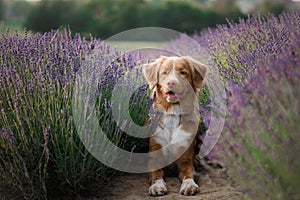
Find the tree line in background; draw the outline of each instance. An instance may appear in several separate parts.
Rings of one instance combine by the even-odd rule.
[[[170,0],[166,1],[156,0],[118,0],[114,1],[108,0],[87,0],[83,1],[75,0],[43,0],[33,4],[17,2],[14,8],[18,10],[14,13],[24,13],[23,26],[35,32],[43,32],[62,27],[70,27],[73,32],[79,32],[85,35],[90,34],[99,37],[103,39],[113,35],[122,31],[138,27],[148,26],[163,27],[173,29],[181,32],[192,33],[196,30],[200,30],[207,27],[213,27],[217,24],[221,24],[226,23],[226,18],[233,20],[246,16],[240,10],[236,3],[236,0],[217,0],[213,1],[205,0],[192,0],[188,1],[178,0]],[[265,11],[277,14],[281,13],[284,9],[284,4],[266,3],[269,1],[265,1]],[[10,1],[0,0],[0,9],[4,3]]]

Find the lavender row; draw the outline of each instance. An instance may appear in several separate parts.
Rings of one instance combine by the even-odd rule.
[[[230,22],[226,25],[221,25],[214,29],[209,29],[193,36],[212,56],[216,63],[218,69],[226,83],[228,103],[228,112],[226,122],[219,142],[212,154],[227,163],[228,167],[240,183],[245,192],[254,199],[299,199],[300,194],[297,189],[300,185],[299,178],[299,159],[296,155],[299,149],[300,143],[299,137],[300,129],[298,124],[300,109],[299,99],[300,95],[298,86],[300,81],[300,11],[295,11],[290,13],[284,13],[277,17],[272,15],[262,16],[251,16],[247,20],[242,19],[237,23]]]
[[[77,34],[73,35],[69,30],[61,31],[57,30],[41,34],[31,34],[27,32],[23,35],[5,33],[0,38],[0,124],[0,167],[1,184],[5,184],[11,193],[26,199],[57,197],[68,194],[79,194],[89,189],[84,184],[91,181],[101,183],[112,175],[113,171],[96,160],[86,149],[78,137],[72,114],[72,101],[73,89],[76,77],[84,60],[96,50],[98,54],[117,58],[106,66],[102,66],[104,73],[99,75],[97,95],[101,97],[95,106],[99,113],[99,123],[106,132],[109,138],[118,146],[130,146],[127,138],[117,127],[111,116],[110,99],[111,92],[119,77],[134,66],[133,58],[129,55],[121,56],[121,52],[113,49],[92,37],[86,39]],[[137,96],[137,103],[142,98]],[[85,107],[83,113],[89,108]],[[140,90],[138,94],[145,90]]]

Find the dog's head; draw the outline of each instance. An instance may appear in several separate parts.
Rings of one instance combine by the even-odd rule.
[[[179,102],[180,98],[183,97],[189,93],[191,93],[191,86],[194,92],[201,87],[208,71],[208,67],[190,57],[166,57],[162,56],[153,62],[148,64],[144,65],[143,72],[146,79],[151,89],[156,87],[156,91],[158,90],[166,101],[169,103],[175,103]]]

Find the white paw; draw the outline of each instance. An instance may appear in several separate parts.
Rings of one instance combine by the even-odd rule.
[[[149,188],[149,194],[152,196],[159,196],[163,195],[167,193],[167,189],[165,181],[163,179],[159,179],[157,180],[156,180],[154,184],[152,184]]]
[[[200,191],[199,186],[195,183],[193,179],[184,179],[182,182],[181,186],[180,191],[181,194],[189,196],[190,195],[194,195]]]

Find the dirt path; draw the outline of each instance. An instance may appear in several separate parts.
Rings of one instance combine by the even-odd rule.
[[[100,189],[101,193],[97,195],[98,196],[91,199],[96,200],[161,200],[227,200],[239,200],[243,199],[243,194],[238,190],[238,186],[234,184],[230,177],[222,170],[218,169],[218,170],[199,172],[199,176],[198,180],[196,180],[200,187],[201,192],[196,195],[188,197],[184,196],[179,193],[180,183],[177,177],[167,177],[166,181],[168,188],[168,194],[164,196],[158,197],[150,197],[148,194],[148,179],[147,174],[123,174],[115,178],[107,185]]]

